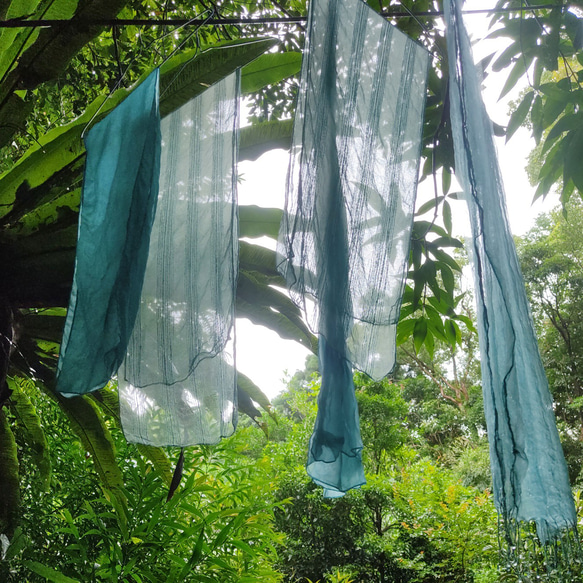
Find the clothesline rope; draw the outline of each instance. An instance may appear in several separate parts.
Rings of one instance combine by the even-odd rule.
[[[178,19],[93,19],[89,20],[77,19],[48,19],[30,20],[15,18],[0,22],[0,28],[28,28],[55,27],[73,25],[77,27],[91,26],[197,26],[202,24],[215,25],[247,25],[270,24],[278,25],[283,24],[304,24],[308,18],[304,16],[288,16],[286,17],[242,18],[217,18],[204,20]],[[512,8],[481,9],[464,11],[463,15],[516,13],[557,8],[556,4],[543,4],[537,5]],[[411,18],[420,17],[439,18],[443,16],[443,11],[422,11],[416,12],[396,11],[380,13],[383,18]]]

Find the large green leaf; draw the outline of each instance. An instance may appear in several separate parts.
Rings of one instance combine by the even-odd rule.
[[[257,238],[266,236],[276,240],[278,237],[279,229],[283,213],[282,209],[270,208],[266,208],[253,205],[239,205],[239,236],[247,238]]]
[[[104,116],[131,93],[132,89],[118,89],[107,99],[103,96],[96,99],[79,118],[64,126],[56,128],[40,138],[9,171],[0,176],[0,218],[12,212],[12,205],[26,208],[27,212],[50,199],[62,194],[64,190],[71,189],[80,179],[82,167],[79,163],[85,153],[81,137],[89,122],[94,123]],[[161,69],[161,88],[160,109],[163,117],[205,89],[210,85],[255,58],[277,42],[272,39],[257,39],[246,43],[230,41],[199,54],[194,59],[192,51],[179,55],[168,61]],[[42,186],[58,172],[69,174],[56,177],[57,190]]]
[[[272,410],[271,404],[269,399],[251,379],[239,371],[237,374],[237,382],[239,391],[243,391],[244,393],[268,412]]]
[[[269,279],[257,272],[248,272],[242,271],[239,275],[237,291],[236,309],[237,317],[247,318],[256,324],[265,326],[274,331],[283,338],[295,340],[305,346],[310,350],[317,354],[317,339],[310,331],[302,319],[300,310],[286,295],[269,285]]]
[[[187,52],[169,61],[161,67],[160,96],[160,110],[161,116],[167,115],[216,82],[220,80],[238,68],[254,60],[278,42],[274,39],[249,39],[242,41],[233,41],[213,46],[194,58],[195,52]]]
[[[285,279],[278,272],[276,266],[276,252],[270,249],[257,245],[251,244],[245,241],[239,241],[239,269],[243,271],[255,271],[269,277],[269,283],[282,287],[286,287]]]
[[[284,149],[289,150],[291,146],[293,129],[293,119],[287,120],[276,120],[255,124],[242,128],[240,134],[240,139],[239,160],[255,160],[267,151],[275,149]]]
[[[0,534],[3,534],[10,538],[15,530],[19,514],[20,503],[19,480],[19,469],[16,443],[4,411],[0,407],[0,527]]]
[[[32,382],[27,379],[19,378],[9,379],[9,385],[12,391],[9,403],[10,409],[16,420],[19,429],[23,435],[32,459],[39,471],[40,482],[43,490],[47,490],[50,484],[51,474],[51,464],[47,440],[41,425],[36,409],[22,388],[22,384]]]
[[[299,73],[301,67],[302,57],[301,52],[289,52],[264,54],[251,63],[245,66],[242,70],[242,90],[243,94],[255,92],[269,85],[273,85],[278,83],[284,79],[290,77]]]

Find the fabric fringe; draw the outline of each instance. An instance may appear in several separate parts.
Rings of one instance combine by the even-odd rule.
[[[576,526],[563,530],[543,545],[536,531],[542,527],[532,522],[526,523],[500,516],[498,522],[498,534],[501,581],[517,581],[525,583],[537,582],[554,583],[581,583],[583,579],[583,550]]]

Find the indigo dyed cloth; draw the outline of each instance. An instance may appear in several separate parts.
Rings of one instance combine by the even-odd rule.
[[[140,308],[125,360],[118,374],[122,426],[128,441],[156,445],[186,446],[196,444],[212,444],[233,433],[237,422],[236,378],[233,341],[234,311],[238,262],[238,238],[236,216],[236,165],[238,132],[240,75],[237,71],[211,87],[162,120],[162,149],[158,208],[152,232]]]
[[[115,373],[123,360],[138,308],[148,252],[149,239],[157,202],[160,155],[160,123],[158,103],[159,71],[155,71],[117,107],[89,131],[85,139],[87,154],[80,214],[74,278],[57,370],[57,390],[68,396],[87,393],[103,387]]]
[[[310,443],[307,468],[312,478],[326,489],[326,495],[338,495],[365,482],[360,455],[362,447],[352,375],[352,364],[378,379],[393,370],[396,350],[395,337],[406,273],[419,163],[428,60],[428,53],[359,0],[312,0],[310,4],[284,214],[278,246],[279,269],[286,279],[293,299],[306,311],[311,328],[320,335],[319,359],[322,379],[315,430]]]
[[[505,519],[536,523],[538,536],[543,544],[557,539],[564,530],[576,526],[576,516],[565,463],[553,413],[552,402],[539,352],[519,264],[508,222],[502,181],[493,141],[491,124],[481,98],[481,78],[473,62],[469,40],[462,21],[461,0],[447,0],[445,4],[449,66],[451,114],[455,151],[456,175],[466,195],[470,212],[472,232],[471,249],[473,257],[485,411],[489,438],[495,502],[498,510]]]

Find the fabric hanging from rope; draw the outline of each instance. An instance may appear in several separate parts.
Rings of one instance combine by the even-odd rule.
[[[314,481],[325,487],[325,495],[334,496],[365,483],[360,454],[362,450],[351,363],[378,379],[393,370],[395,359],[395,335],[406,273],[418,172],[428,62],[428,52],[381,18],[361,0],[314,0],[310,3],[286,197],[286,206],[278,246],[278,263],[295,301],[307,312],[310,326],[320,335],[319,359],[322,376],[316,425],[310,442],[307,469]]]
[[[74,277],[57,370],[57,390],[68,396],[87,393],[103,387],[115,373],[123,360],[138,308],[148,251],[148,242],[156,208],[160,158],[159,71],[155,71],[117,107],[89,131],[85,139],[87,154],[80,217]]]
[[[456,175],[466,195],[470,212],[472,232],[471,249],[473,257],[485,411],[489,438],[495,503],[506,523],[535,521],[538,535],[543,544],[557,540],[565,531],[576,527],[576,515],[563,454],[554,418],[552,401],[540,355],[518,260],[507,217],[502,181],[492,135],[492,127],[481,98],[481,77],[473,63],[470,42],[462,21],[461,0],[447,0],[445,4],[449,66],[451,115],[455,151]]]
[[[154,223],[140,307],[126,357],[118,375],[122,426],[128,441],[156,445],[186,446],[196,444],[212,444],[233,433],[237,420],[236,379],[233,336],[235,295],[238,264],[238,238],[236,216],[236,165],[239,120],[240,75],[237,71],[214,85],[161,121],[162,149],[158,209]]]

